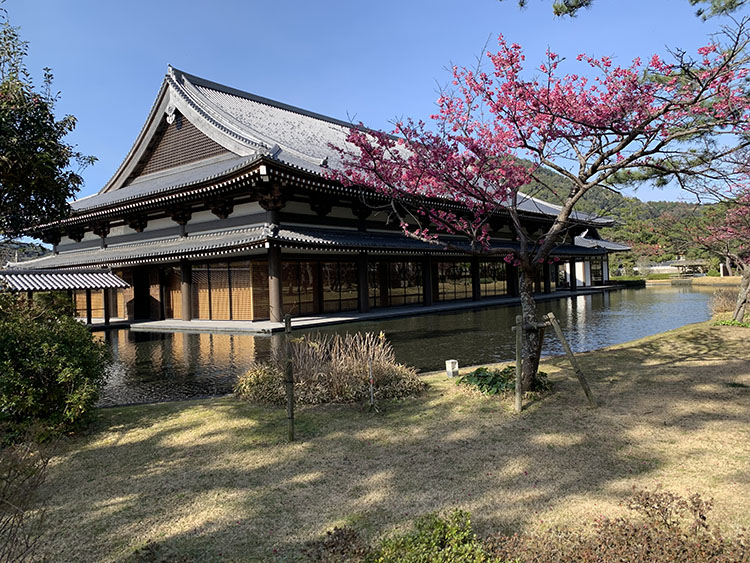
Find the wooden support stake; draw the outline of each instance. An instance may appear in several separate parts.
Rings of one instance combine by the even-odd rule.
[[[374,393],[374,387],[373,364],[373,359],[371,356],[368,363],[369,373],[369,381],[370,403],[370,410],[375,410]]]
[[[294,442],[294,382],[292,356],[291,343],[291,317],[288,313],[284,318],[285,330],[285,352],[286,356],[285,375],[287,402],[288,436],[288,442]]]
[[[523,327],[522,322],[522,318],[519,314],[516,318],[516,324],[515,328],[516,336],[516,362],[515,385],[515,412],[520,413],[522,409],[522,391],[521,387],[522,373],[522,333]]]
[[[582,371],[577,361],[574,356],[570,347],[554,314],[550,312],[547,317],[562,345],[567,356],[582,387],[591,406],[596,408],[596,402],[595,402],[588,384]]]

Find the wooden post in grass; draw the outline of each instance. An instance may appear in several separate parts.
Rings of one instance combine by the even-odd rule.
[[[287,313],[284,318],[285,330],[285,383],[287,399],[288,438],[289,443],[294,441],[294,381],[292,355],[291,342],[291,317]]]
[[[522,393],[521,389],[522,369],[522,331],[523,327],[522,322],[522,316],[516,315],[516,322],[515,330],[516,336],[516,361],[515,384],[515,412],[520,413],[522,409]]]
[[[374,388],[373,365],[373,359],[371,356],[368,363],[369,373],[369,381],[370,403],[370,410],[373,410],[375,408],[374,397]]]
[[[557,335],[580,383],[591,406],[596,408],[596,402],[595,402],[588,384],[582,371],[576,359],[575,358],[569,345],[565,338],[560,325],[552,312],[551,312],[546,316],[551,325],[554,329]]]

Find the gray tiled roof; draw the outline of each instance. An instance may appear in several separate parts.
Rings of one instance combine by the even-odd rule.
[[[243,251],[261,244],[265,241],[269,232],[262,227],[256,227],[183,237],[176,237],[137,243],[110,246],[104,249],[91,249],[46,256],[42,258],[18,263],[12,266],[19,269],[34,268],[55,268],[88,266],[105,264],[112,265],[149,262],[164,258],[174,259],[194,255],[219,254]]]
[[[379,251],[415,253],[461,253],[469,250],[469,243],[463,240],[457,240],[448,248],[409,238],[399,233],[364,232],[301,226],[279,229],[275,234],[268,226],[243,229],[237,229],[183,237],[174,237],[146,242],[110,246],[105,249],[90,249],[49,256],[12,265],[16,269],[41,268],[89,267],[97,265],[115,265],[151,262],[163,260],[175,260],[185,257],[218,256],[238,253],[262,246],[269,241],[275,241],[286,247],[295,248],[313,248],[330,251],[354,251],[363,250],[375,253]],[[554,250],[553,255],[562,256],[577,256],[600,255],[606,252],[602,246],[561,245]],[[511,251],[518,249],[518,242],[498,240],[492,243],[493,248]]]
[[[0,290],[5,285],[12,291],[38,291],[61,290],[98,289],[115,288],[126,288],[130,285],[109,271],[74,271],[52,270],[1,270],[0,275]]]
[[[588,248],[600,248],[611,252],[632,250],[629,246],[601,239],[593,239],[580,236],[576,236],[574,241],[576,246]]]
[[[236,157],[208,163],[197,162],[194,166],[182,168],[178,172],[163,175],[155,174],[137,181],[120,189],[83,198],[72,203],[73,210],[78,212],[89,211],[114,204],[123,204],[143,197],[161,194],[217,179],[239,170],[255,161],[258,157]]]
[[[451,252],[458,253],[470,251],[470,244],[464,239],[451,240],[448,248],[441,245],[437,245],[410,238],[398,233],[365,232],[325,229],[313,227],[296,226],[291,228],[283,228],[279,230],[276,240],[290,244],[323,248],[380,251],[436,252],[434,253]],[[555,248],[553,255],[566,256],[575,256],[598,255],[603,254],[604,250],[594,247],[585,247],[573,245],[561,245]],[[491,249],[500,250],[515,251],[519,249],[519,243],[508,240],[492,240]]]
[[[181,190],[192,185],[228,176],[263,157],[318,175],[324,174],[323,161],[330,170],[342,167],[340,155],[331,145],[354,151],[354,147],[346,139],[351,127],[349,123],[238,90],[191,75],[170,67],[160,96],[170,92],[170,100],[192,116],[200,130],[238,155],[227,160],[200,162],[171,173],[157,173],[123,186],[114,185],[106,187],[104,192],[73,202],[74,212],[90,212],[111,205],[125,203],[149,196]],[[556,216],[560,207],[526,196],[519,200],[519,209],[525,212]],[[612,221],[574,212],[574,219],[605,225]],[[140,137],[136,144],[149,142],[147,138]],[[152,113],[153,118],[161,120],[163,116]],[[158,102],[152,111],[157,111]]]

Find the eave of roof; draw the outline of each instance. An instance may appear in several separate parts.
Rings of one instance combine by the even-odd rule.
[[[103,270],[80,270],[70,271],[60,270],[21,269],[17,270],[0,270],[0,289],[6,288],[11,291],[49,291],[95,289],[107,289],[126,288],[130,285],[111,272]]]
[[[425,254],[467,256],[471,250],[469,242],[461,239],[452,239],[446,244],[434,244],[407,237],[399,233],[365,232],[339,229],[297,226],[274,229],[266,225],[256,227],[230,230],[183,237],[174,237],[138,243],[115,245],[102,249],[88,249],[54,255],[11,265],[18,270],[33,268],[87,268],[105,265],[110,267],[173,261],[186,258],[191,259],[226,256],[264,247],[272,242],[289,249],[303,249],[330,252],[355,252],[366,251],[373,254]],[[593,256],[604,255],[607,251],[601,247],[590,247],[566,244],[555,247],[551,256]],[[493,239],[490,249],[494,254],[519,251],[519,243],[509,240]]]

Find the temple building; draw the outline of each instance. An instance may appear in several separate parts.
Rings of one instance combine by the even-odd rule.
[[[284,314],[303,316],[409,305],[427,305],[454,300],[479,300],[518,293],[517,269],[498,258],[470,256],[405,237],[379,208],[387,200],[369,191],[345,186],[326,178],[325,170],[340,165],[340,156],[330,145],[343,146],[351,124],[198,78],[170,67],[144,126],[129,153],[108,183],[97,194],[74,201],[72,215],[63,221],[37,227],[39,236],[54,247],[53,255],[14,265],[18,268],[67,269],[107,268],[131,286],[93,295],[94,317],[106,308],[115,317],[131,319],[281,320]],[[557,263],[546,265],[536,285],[539,292],[607,284],[607,253],[627,248],[600,239],[596,229],[611,224],[608,220],[577,214],[567,240],[554,251]],[[531,233],[548,227],[558,210],[554,206],[528,196],[522,204],[523,219]],[[491,222],[493,243],[513,246],[510,220],[500,213]],[[434,204],[461,211],[454,202],[441,201]]]

